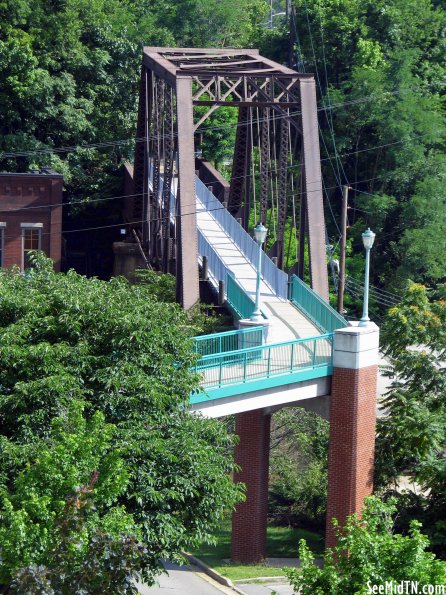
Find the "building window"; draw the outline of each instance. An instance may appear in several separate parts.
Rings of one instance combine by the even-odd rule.
[[[22,230],[22,244],[23,248],[22,261],[22,269],[24,270],[32,267],[29,257],[30,250],[31,251],[41,250],[42,224],[21,224]]]
[[[5,232],[6,224],[2,222],[0,222],[0,268],[4,266],[4,248]]]

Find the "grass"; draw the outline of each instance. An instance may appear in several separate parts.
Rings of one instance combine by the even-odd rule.
[[[216,545],[202,544],[193,554],[215,570],[231,580],[236,581],[251,578],[284,576],[281,568],[270,567],[265,564],[247,565],[238,564],[230,562],[231,525],[228,519],[219,531],[215,532]],[[299,539],[306,539],[309,546],[315,554],[321,556],[324,548],[324,541],[322,536],[307,530],[284,527],[268,526],[267,535],[267,545],[268,557],[285,558],[297,558]]]

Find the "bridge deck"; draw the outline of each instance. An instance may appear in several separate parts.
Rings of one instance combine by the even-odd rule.
[[[208,209],[197,193],[197,227],[206,243],[211,247],[226,270],[231,271],[243,291],[254,301],[256,285],[256,268],[215,216],[216,210]],[[262,278],[260,287],[261,309],[265,317],[270,321],[271,331],[268,335],[268,342],[287,341],[298,338],[312,337],[321,334],[320,329],[314,324],[288,300],[278,295],[270,285]],[[215,270],[210,262],[210,280],[216,289],[222,273]],[[222,208],[221,203],[217,208]]]

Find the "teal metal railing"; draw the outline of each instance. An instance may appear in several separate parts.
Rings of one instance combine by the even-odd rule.
[[[337,329],[346,327],[350,324],[312,289],[297,276],[292,275],[289,286],[289,300],[298,308],[320,328],[322,332],[331,333]]]
[[[213,334],[198,336],[194,338],[194,348],[195,352],[202,356],[214,355],[253,347],[261,346],[263,341],[263,331],[262,327],[254,327],[252,328],[242,329]]]
[[[240,319],[245,318],[249,318],[254,311],[255,303],[253,299],[245,293],[245,292],[235,279],[232,272],[228,270],[226,278],[226,300],[236,316]]]
[[[268,386],[266,380],[275,377],[283,376],[283,382],[276,382],[275,385],[290,383],[290,376],[295,375],[295,382],[299,373],[308,370],[323,369],[319,375],[327,375],[332,373],[332,353],[333,333],[310,338],[300,339],[278,344],[272,344],[242,349],[230,352],[205,355],[195,364],[195,371],[202,374],[203,379],[201,385],[212,398],[212,390],[227,387],[231,385],[241,385],[261,380],[262,385],[255,385],[261,388]],[[241,388],[237,388],[235,392],[230,390],[227,394],[236,394]],[[228,396],[224,393],[218,396]]]

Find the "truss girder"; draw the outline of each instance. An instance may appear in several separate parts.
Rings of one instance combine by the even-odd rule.
[[[325,240],[314,76],[297,72],[261,56],[257,50],[174,48],[144,48],[140,95],[134,174],[135,189],[134,218],[147,219],[148,237],[145,245],[153,262],[164,271],[176,269],[178,299],[186,310],[193,307],[199,298],[195,187],[194,134],[219,106],[233,106],[239,112],[228,206],[230,212],[248,224],[250,204],[258,196],[257,218],[265,224],[267,215],[273,211],[278,216],[274,224],[277,233],[275,249],[279,266],[284,266],[284,233],[288,208],[288,197],[290,150],[290,126],[296,139],[301,137],[302,175],[300,242],[302,256],[299,270],[303,276],[303,249],[307,227],[312,285],[324,298],[328,298],[328,283],[325,262]],[[195,105],[209,107],[194,124],[193,109]],[[171,202],[171,189],[175,183],[177,188],[174,217]],[[149,168],[152,174],[151,189],[149,194]],[[260,122],[254,122],[254,113],[260,114]]]
[[[280,125],[279,169],[278,174],[278,202],[277,225],[277,245],[276,250],[277,262],[277,266],[282,269],[284,262],[284,235],[288,206],[287,188],[288,160],[289,134],[289,124],[288,119],[282,119]]]
[[[250,109],[245,107],[239,109],[234,156],[232,167],[232,171],[228,207],[229,212],[235,216],[239,213],[246,200],[246,192],[245,194],[246,185],[249,179],[250,150],[249,133],[249,123]]]

